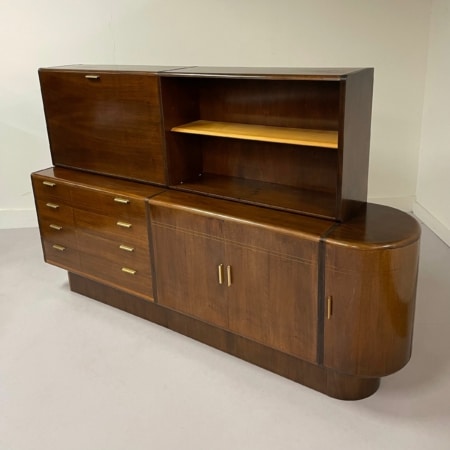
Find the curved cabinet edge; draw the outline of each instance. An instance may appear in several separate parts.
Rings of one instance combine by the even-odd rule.
[[[361,216],[348,223],[337,226],[325,241],[324,286],[325,317],[324,322],[324,366],[346,374],[363,377],[380,377],[396,372],[409,362],[411,352],[418,268],[420,228],[416,220],[407,214],[394,209],[377,205],[367,205],[366,215]]]

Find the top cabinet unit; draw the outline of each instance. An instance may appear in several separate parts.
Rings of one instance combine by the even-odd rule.
[[[171,68],[148,66],[100,66],[77,65],[40,69],[39,75],[52,157],[54,165],[82,169],[94,172],[161,184],[166,184],[165,162],[161,121],[158,71]]]
[[[160,73],[169,184],[177,189],[340,221],[352,216],[366,200],[372,100],[373,69],[287,69],[187,68]]]

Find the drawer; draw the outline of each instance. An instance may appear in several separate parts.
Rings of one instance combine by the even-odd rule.
[[[106,260],[134,268],[140,271],[146,271],[150,276],[151,270],[151,266],[148,246],[144,244],[137,245],[126,241],[114,240],[107,239],[78,231],[77,236],[78,248],[81,252],[93,255],[100,255]]]
[[[80,259],[81,271],[87,276],[101,279],[110,284],[112,284],[119,288],[130,290],[144,295],[148,297],[153,297],[151,272],[148,270],[140,270],[134,267],[129,267],[124,264],[110,262],[106,263],[104,258],[88,254],[80,254]]]
[[[72,192],[72,203],[75,208],[86,210],[106,215],[129,219],[134,219],[145,220],[146,215],[145,208],[145,202],[143,198],[137,198],[126,194],[105,192],[94,189],[73,187]]]
[[[51,199],[51,201],[47,200],[37,200],[36,202],[38,213],[39,218],[45,221],[52,222],[59,224],[67,224],[73,226],[73,208],[69,207],[55,199]]]
[[[46,218],[40,217],[39,221],[40,227],[40,232],[42,237],[55,243],[60,244],[64,246],[69,246],[75,248],[77,247],[77,242],[75,229],[73,225],[69,224],[59,221],[52,220],[51,218]]]
[[[48,177],[44,177],[34,174],[31,176],[34,194],[37,199],[47,200],[48,199],[58,199],[60,203],[70,204],[71,200],[70,189],[69,185],[54,178]]]
[[[148,238],[146,222],[141,220],[127,219],[124,220],[118,217],[112,217],[81,210],[74,209],[74,216],[75,226],[81,231],[92,233],[108,238],[123,240],[126,242],[141,243],[148,245]]]
[[[45,262],[59,266],[68,270],[79,270],[80,266],[80,262],[79,253],[73,246],[67,245],[63,243],[59,240],[51,240],[43,239],[43,246],[45,258]]]

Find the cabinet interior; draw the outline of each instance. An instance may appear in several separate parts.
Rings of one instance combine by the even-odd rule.
[[[340,84],[335,81],[287,80],[240,78],[169,77],[164,75],[161,79],[161,89],[168,162],[169,182],[174,188],[198,193],[296,212],[309,212],[313,215],[330,218],[335,217],[339,180],[339,114]]]

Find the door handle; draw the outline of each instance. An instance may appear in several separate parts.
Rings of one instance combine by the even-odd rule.
[[[218,267],[218,281],[219,285],[222,285],[223,283],[223,264],[219,264]]]
[[[230,265],[227,265],[227,286],[230,287],[232,283],[232,270]]]

